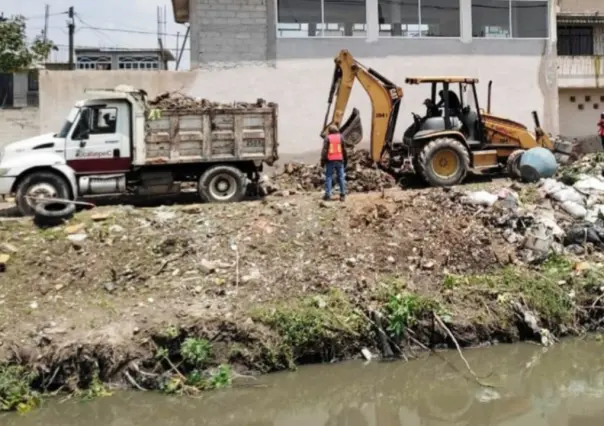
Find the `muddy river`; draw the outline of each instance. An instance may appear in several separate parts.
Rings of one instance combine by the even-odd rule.
[[[456,351],[444,353],[442,358],[435,356],[410,362],[372,363],[354,362],[300,368],[298,372],[269,375],[250,382],[248,386],[205,394],[200,398],[176,398],[149,392],[121,392],[91,401],[57,400],[48,401],[42,408],[23,416],[11,414],[0,417],[2,426],[77,426],[87,425],[119,426],[175,425],[331,426],[496,425],[532,426],[547,425],[604,425],[604,343],[592,341],[567,341],[548,349],[533,345],[503,345],[492,348],[465,351],[465,357],[481,380],[494,388],[481,387],[471,376]]]

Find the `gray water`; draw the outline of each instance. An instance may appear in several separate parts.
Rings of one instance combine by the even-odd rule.
[[[411,362],[371,363],[356,362],[304,367],[295,372],[269,375],[250,382],[253,386],[202,394],[200,398],[171,397],[152,392],[121,392],[91,401],[49,401],[42,408],[22,416],[12,414],[0,417],[0,424],[8,426],[69,426],[218,425],[281,426],[439,426],[450,425],[483,426],[504,425],[527,426],[579,426],[604,425],[604,344],[593,341],[568,341],[547,349],[534,345],[503,345],[492,348],[469,350],[463,353],[477,375],[495,388],[484,388],[477,384],[455,351],[443,353],[443,358],[432,356]]]

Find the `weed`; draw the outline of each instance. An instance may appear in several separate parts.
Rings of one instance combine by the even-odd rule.
[[[510,301],[521,301],[530,309],[539,315],[544,322],[551,327],[556,328],[562,325],[570,325],[577,312],[573,298],[586,291],[591,287],[597,286],[601,283],[603,276],[600,268],[593,267],[587,270],[578,272],[573,270],[575,264],[566,257],[553,255],[538,269],[530,269],[517,266],[504,268],[487,275],[447,276],[442,284],[445,289],[455,289],[454,296],[460,298],[470,298],[474,295],[483,301],[496,300],[499,305],[509,306]]]
[[[101,397],[111,396],[112,394],[106,387],[99,378],[97,370],[93,374],[91,381],[88,387],[84,390],[76,392],[76,395],[80,397],[83,400],[90,400]]]
[[[367,322],[357,315],[349,301],[340,292],[334,291],[327,295],[303,298],[289,301],[285,304],[279,305],[268,309],[264,308],[253,313],[252,318],[262,322],[276,331],[282,341],[272,349],[284,355],[288,362],[290,368],[294,368],[296,359],[303,355],[310,357],[317,357],[324,360],[336,353],[354,346],[354,342],[358,342],[360,336],[366,335],[367,327]]]
[[[204,339],[194,338],[186,338],[180,348],[181,355],[185,361],[194,366],[199,367],[203,366],[210,358],[212,349],[210,342]]]
[[[36,377],[36,375],[21,366],[4,366],[0,365],[0,411],[17,411],[20,413],[25,413],[38,406],[40,402],[39,394],[31,389],[31,384]]]
[[[179,331],[177,327],[173,325],[169,325],[164,331],[162,335],[169,339],[176,339],[179,335]]]
[[[393,337],[400,338],[406,329],[415,325],[420,317],[429,312],[434,311],[441,311],[440,306],[437,302],[412,293],[399,293],[391,295],[383,308],[387,321],[387,330]]]

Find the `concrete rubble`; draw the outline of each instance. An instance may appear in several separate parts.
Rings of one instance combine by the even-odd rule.
[[[324,169],[320,164],[309,165],[301,163],[286,163],[282,170],[272,178],[265,177],[263,184],[266,193],[270,194],[280,191],[293,191],[304,192],[322,190],[325,182]],[[395,178],[390,174],[373,166],[367,150],[361,149],[349,154],[348,163],[346,167],[347,187],[348,192],[371,192],[395,187],[397,183]],[[334,173],[334,186],[338,184]]]
[[[257,99],[255,103],[245,102],[219,103],[211,101],[207,99],[191,97],[178,92],[165,92],[152,99],[148,100],[148,105],[153,109],[166,110],[193,111],[215,109],[238,108],[238,109],[268,107],[274,106],[274,103],[268,103],[263,99]]]

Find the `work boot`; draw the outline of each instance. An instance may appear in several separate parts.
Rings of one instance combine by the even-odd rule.
[[[326,193],[323,197],[323,201],[329,201],[331,200],[331,196],[327,194]]]
[[[344,202],[346,198],[345,194],[340,194],[340,198],[339,198],[341,202]]]

